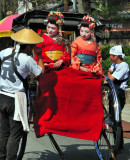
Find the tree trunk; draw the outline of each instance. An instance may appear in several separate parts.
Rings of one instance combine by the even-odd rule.
[[[91,15],[91,4],[90,0],[79,0],[79,8],[78,9],[79,13],[88,13],[86,14]]]
[[[0,21],[2,19],[1,16],[1,6],[2,0],[0,0]]]
[[[2,19],[5,17],[6,17],[6,0],[2,0],[1,5],[1,7]]]
[[[67,12],[68,10],[68,0],[64,0],[64,11]]]
[[[79,0],[78,9],[79,14],[80,13],[84,13],[83,2],[83,0]]]

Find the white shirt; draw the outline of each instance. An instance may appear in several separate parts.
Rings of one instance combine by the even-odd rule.
[[[6,91],[4,92],[13,93],[20,91],[24,91],[23,83],[21,81],[16,75],[13,69],[12,70],[11,58],[6,60],[2,63],[1,67],[0,84],[0,89]],[[40,75],[42,68],[39,66],[37,64],[32,57],[27,55],[28,54],[20,53],[19,52],[18,59],[16,62],[17,71],[19,72],[21,76],[25,79],[30,72],[34,74],[36,76]],[[1,51],[0,54],[0,56],[1,62],[5,56],[6,57],[11,54],[12,54],[12,50],[11,48],[7,48],[7,49]]]
[[[113,71],[115,67],[115,70],[112,75],[114,78],[115,76],[115,79],[119,80],[123,80],[128,78],[129,76],[129,66],[126,62],[122,62],[118,64],[114,63],[111,65],[110,70],[112,70]],[[127,80],[123,82],[122,82],[120,86],[121,89],[124,90],[125,90],[126,87],[127,89],[128,84],[127,86],[127,82],[129,80]]]

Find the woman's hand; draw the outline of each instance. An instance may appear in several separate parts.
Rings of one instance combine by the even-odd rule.
[[[44,67],[45,66],[53,65],[55,63],[44,63]]]
[[[88,69],[84,67],[80,66],[79,69],[83,71],[90,72],[89,69]]]
[[[63,64],[63,60],[58,60],[58,61],[54,63],[53,67],[54,69],[58,68]]]

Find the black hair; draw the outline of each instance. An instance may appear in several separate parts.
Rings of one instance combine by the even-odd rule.
[[[57,20],[56,17],[51,15],[51,16],[48,17],[48,22],[47,23],[55,24],[59,29],[58,23],[57,25],[56,23]]]
[[[27,46],[29,44],[23,44],[21,45],[20,43],[20,50],[24,50]]]
[[[118,56],[120,60],[123,60],[122,55],[113,55],[113,57]]]
[[[80,29],[82,27],[88,27],[89,29],[89,25],[88,21],[81,21],[80,25]]]
[[[122,55],[118,55],[118,57],[121,59],[119,60],[123,60]]]

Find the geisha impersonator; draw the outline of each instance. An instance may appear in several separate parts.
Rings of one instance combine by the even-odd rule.
[[[80,36],[76,38],[77,39],[73,41],[71,45],[71,67],[75,69],[82,70],[94,73],[98,73],[102,75],[103,75],[103,72],[101,62],[101,51],[100,47],[96,41],[95,36],[95,30],[94,32],[95,26],[95,21],[93,17],[88,16],[84,16],[83,19],[83,20],[79,26],[80,32]]]
[[[70,60],[70,56],[68,52],[68,46],[66,49],[66,44],[65,46],[67,40],[63,39],[61,35],[61,28],[64,23],[64,16],[60,12],[52,11],[51,11],[48,16],[47,29],[47,35],[45,32],[42,36],[42,38],[45,40],[41,43],[37,44],[37,47],[41,47],[42,49],[42,53],[43,61],[47,67],[52,68],[59,68],[63,66],[69,66]],[[57,63],[58,64],[60,65],[57,67],[55,67]],[[37,61],[37,56],[35,56],[35,60]]]
[[[104,114],[102,104],[102,93],[101,89],[102,79],[102,75],[99,73],[92,74],[91,72],[86,72],[79,70],[67,67],[69,63],[70,57],[65,48],[63,44],[55,43],[54,39],[60,34],[53,35],[51,26],[55,27],[48,21],[47,27],[48,33],[43,35],[44,39],[44,42],[40,44],[42,47],[43,52],[42,53],[44,63],[50,63],[55,65],[59,60],[63,61],[64,68],[63,66],[62,69],[51,69],[47,71],[44,77],[39,79],[40,93],[37,97],[34,109],[35,114],[34,115],[34,126],[36,137],[40,137],[47,133],[53,133],[61,135],[66,136],[77,138],[87,139],[96,141],[99,139],[103,126],[103,118]],[[52,58],[47,56],[47,54],[53,55],[54,51],[63,53],[58,60]],[[50,14],[55,16],[55,11]],[[61,50],[62,47],[65,50]],[[47,17],[50,18],[51,16]]]

